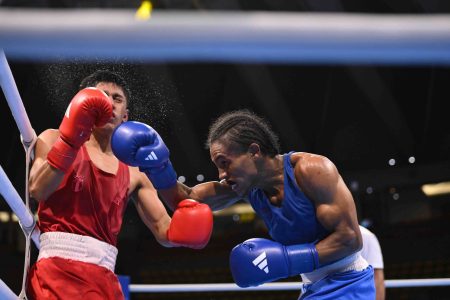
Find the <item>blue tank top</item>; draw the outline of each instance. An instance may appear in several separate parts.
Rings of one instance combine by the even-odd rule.
[[[290,161],[292,152],[283,155],[284,175],[284,198],[280,207],[275,206],[271,204],[268,198],[261,189],[256,188],[251,190],[249,196],[250,203],[255,211],[264,221],[269,231],[270,236],[276,241],[284,245],[288,245],[318,242],[330,233],[317,221],[314,205],[300,189],[296,181],[293,168]]]

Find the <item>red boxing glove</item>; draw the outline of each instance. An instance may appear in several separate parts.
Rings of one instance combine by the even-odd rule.
[[[196,201],[191,199],[185,199],[179,203],[177,208],[174,213],[167,233],[167,237],[169,241],[175,244],[195,249],[201,249],[206,246],[210,239],[213,227],[213,217],[212,212],[208,205]]]
[[[112,102],[104,92],[96,88],[89,87],[79,91],[74,97],[69,105],[59,128],[60,136],[47,155],[47,160],[50,165],[64,172],[68,169],[75,159],[81,145],[88,140],[92,132],[94,126],[102,127],[112,118]]]

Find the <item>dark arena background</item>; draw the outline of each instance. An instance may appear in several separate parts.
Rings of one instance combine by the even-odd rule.
[[[322,154],[335,163],[353,195],[357,208],[359,221],[377,235],[383,252],[385,279],[450,278],[450,122],[448,104],[450,97],[450,65],[435,62],[416,64],[360,63],[306,63],[225,61],[131,61],[123,60],[41,59],[36,61],[9,56],[4,50],[31,123],[37,135],[47,128],[57,128],[71,98],[76,92],[81,79],[96,69],[103,68],[119,72],[128,82],[131,89],[131,119],[148,123],[158,131],[171,151],[171,160],[179,176],[183,176],[186,184],[191,186],[204,181],[217,180],[218,174],[204,145],[209,124],[222,113],[246,107],[267,119],[279,136],[283,153],[293,150]],[[119,253],[115,273],[129,276],[132,284],[219,283],[233,283],[228,264],[229,251],[237,244],[252,237],[269,237],[264,224],[244,202],[215,214],[213,236],[204,250],[165,248],[159,245],[140,219],[131,200],[126,211],[118,244]],[[153,1],[153,16],[163,11],[220,12],[289,12],[322,13],[353,13],[398,16],[443,15],[450,19],[450,2],[421,0],[391,1],[319,1],[315,0],[275,1],[199,0],[195,1]],[[0,202],[0,278],[16,293],[20,292],[23,271],[24,239],[21,229],[3,197]],[[25,190],[25,158],[19,132],[3,94],[0,94],[0,108],[3,137],[0,149],[0,164],[21,196]],[[130,299],[297,299],[299,291],[132,293]],[[141,1],[0,1],[0,9],[41,9],[51,10],[98,9],[137,10]],[[450,299],[450,286],[386,288],[386,299]],[[440,189],[425,189],[427,184],[439,184]],[[37,250],[32,247],[32,262],[37,258]],[[31,208],[36,211],[36,202],[32,199]],[[287,278],[288,282],[301,279]]]

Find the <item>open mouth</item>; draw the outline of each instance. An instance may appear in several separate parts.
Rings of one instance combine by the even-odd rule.
[[[236,191],[237,187],[238,186],[236,182],[229,180],[227,180],[227,184],[230,186],[233,191]]]
[[[221,183],[226,184],[231,187],[232,190],[235,191],[238,185],[237,184],[237,183],[231,180],[222,179],[220,182]]]

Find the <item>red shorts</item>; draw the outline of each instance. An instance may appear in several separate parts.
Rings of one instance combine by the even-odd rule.
[[[84,300],[111,299],[124,299],[121,287],[117,277],[114,273],[107,269],[93,264],[56,257],[47,258],[41,259],[31,268],[28,279],[28,285],[27,294],[30,299],[80,299]]]

